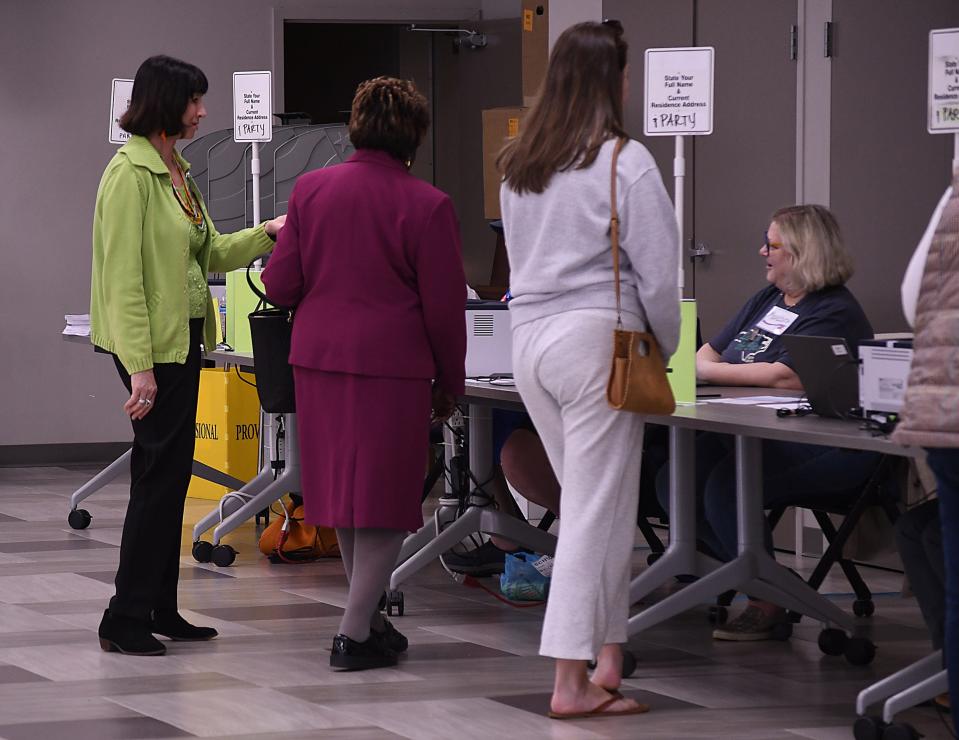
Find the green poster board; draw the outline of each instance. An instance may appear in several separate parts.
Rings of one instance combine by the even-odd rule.
[[[670,372],[668,376],[676,403],[696,403],[696,374],[695,370],[697,310],[695,300],[684,298],[681,302],[681,318],[680,339],[678,347],[668,362]]]
[[[248,316],[256,307],[259,301],[248,285],[245,268],[226,273],[226,341],[236,352],[251,353],[252,349]],[[260,290],[264,290],[259,270],[250,270],[250,277]]]

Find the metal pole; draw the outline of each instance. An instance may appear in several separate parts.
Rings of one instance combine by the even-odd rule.
[[[251,161],[252,187],[253,213],[253,226],[257,226],[260,222],[260,165],[259,142],[252,142]],[[262,268],[262,260],[257,260],[257,268]]]
[[[683,257],[684,251],[683,247],[684,241],[684,182],[686,172],[684,150],[684,136],[678,134],[675,138],[674,173],[675,183],[674,204],[679,235],[678,274],[678,286],[680,298],[682,298],[684,286],[684,266]]]

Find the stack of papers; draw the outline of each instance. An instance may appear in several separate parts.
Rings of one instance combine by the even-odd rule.
[[[85,337],[90,335],[90,319],[89,314],[67,314],[65,317],[66,325],[63,331],[63,335],[83,336]]]
[[[803,399],[780,396],[746,396],[748,397],[705,399],[704,403],[717,403],[735,405],[750,405],[765,408],[777,409],[784,408],[794,409],[806,403]]]

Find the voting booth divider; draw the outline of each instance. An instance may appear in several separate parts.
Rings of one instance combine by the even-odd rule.
[[[195,427],[196,442],[194,459],[238,479],[245,481],[252,479],[257,472],[260,437],[259,426],[259,402],[252,374],[217,368],[210,368],[201,370],[199,399]],[[187,496],[193,498],[217,500],[230,491],[225,487],[194,476],[191,480]]]

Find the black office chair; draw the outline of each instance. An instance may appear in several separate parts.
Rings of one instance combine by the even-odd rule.
[[[770,510],[766,518],[770,529],[774,529],[789,506],[811,510],[829,545],[806,583],[817,591],[831,568],[838,563],[857,596],[853,606],[854,615],[861,617],[871,617],[875,608],[871,593],[854,562],[844,556],[844,548],[856,526],[867,509],[875,506],[881,508],[893,526],[901,513],[897,503],[901,495],[896,484],[896,468],[903,463],[901,457],[882,454],[875,470],[865,484],[840,494],[825,502],[821,496],[808,498],[798,497],[785,506]],[[736,592],[726,592],[717,599],[717,606],[711,607],[709,617],[713,624],[725,624],[728,607]],[[843,516],[838,530],[829,515]],[[790,612],[792,622],[800,622],[801,615]]]

